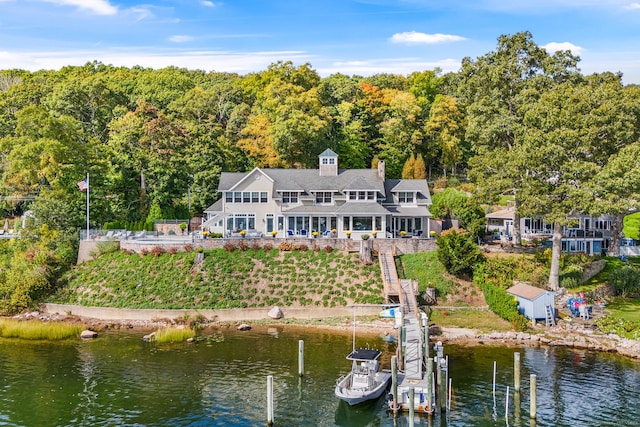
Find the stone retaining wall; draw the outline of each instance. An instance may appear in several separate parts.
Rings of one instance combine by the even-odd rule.
[[[120,242],[120,248],[138,253],[144,250],[150,251],[155,247],[160,246],[164,249],[174,248],[182,252],[187,244],[192,248],[202,248],[206,249],[223,248],[228,244],[238,245],[245,244],[251,247],[263,247],[267,245],[277,248],[281,243],[286,242],[296,246],[304,245],[311,249],[317,248],[321,250],[329,246],[335,249],[352,252],[359,252],[361,240],[347,239],[319,238],[315,239],[303,238],[280,239],[268,238],[214,238],[210,239],[195,239],[191,242],[182,240],[174,242],[167,240],[126,240]],[[420,252],[434,251],[438,248],[434,239],[419,239],[407,238],[405,239],[372,239],[373,249],[376,253],[387,249],[396,255]]]

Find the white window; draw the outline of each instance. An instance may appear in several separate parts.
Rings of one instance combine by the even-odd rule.
[[[399,192],[398,195],[398,199],[399,203],[413,203],[414,201],[414,193],[412,192]]]
[[[348,194],[348,199],[351,200],[357,200],[361,201],[372,200],[376,200],[375,191],[349,191]]]
[[[298,193],[296,192],[283,192],[282,195],[282,203],[288,204],[289,203],[298,203]]]
[[[330,192],[316,192],[316,204],[331,204],[332,202],[332,193]]]

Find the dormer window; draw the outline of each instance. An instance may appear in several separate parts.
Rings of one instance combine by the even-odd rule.
[[[336,159],[332,157],[329,158],[325,157],[321,159],[323,165],[335,165],[335,163]]]
[[[351,201],[359,200],[360,201],[372,200],[376,200],[376,193],[373,191],[349,191],[348,194],[348,199]]]
[[[318,204],[331,204],[332,202],[332,192],[316,192],[315,195],[315,203]]]
[[[415,201],[415,193],[413,192],[398,192],[398,202],[402,204],[407,204],[414,203]]]
[[[296,192],[286,192],[286,191],[282,193],[282,202],[283,204],[287,204],[298,203],[298,198],[299,194]]]

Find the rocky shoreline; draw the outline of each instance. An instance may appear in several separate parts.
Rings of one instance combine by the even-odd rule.
[[[482,333],[471,328],[441,327],[437,325],[430,325],[430,340],[467,346],[482,345],[494,345],[548,347],[558,346],[584,350],[615,353],[634,359],[640,359],[640,340],[625,339],[613,334],[604,335],[587,323],[580,323],[561,320],[556,326],[550,327],[536,326],[532,332],[498,332]],[[180,323],[173,319],[133,320],[105,320],[55,313],[28,312],[13,318],[26,320],[33,319],[44,321],[59,321],[82,324],[92,331],[100,332],[112,330],[131,330],[150,331]],[[350,320],[335,323],[319,321],[313,322],[290,319],[257,321],[252,324],[267,327],[309,328],[346,332],[350,332],[353,326]],[[371,321],[357,320],[358,333],[373,335],[395,335],[393,319],[376,319]],[[209,322],[202,326],[213,328],[236,328],[240,325],[251,325],[251,323],[231,321],[227,322]]]

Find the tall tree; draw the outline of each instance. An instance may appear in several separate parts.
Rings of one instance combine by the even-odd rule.
[[[520,194],[520,210],[530,216],[541,215],[548,222],[554,223],[552,259],[549,283],[553,290],[559,289],[559,276],[562,229],[577,215],[586,213],[595,206],[593,187],[593,180],[619,150],[628,145],[636,138],[635,117],[622,100],[622,87],[618,78],[593,76],[581,84],[566,82],[544,93],[535,105],[528,110],[523,121],[527,131],[522,136],[519,148],[520,160],[516,165],[525,171]]]
[[[498,46],[496,50],[474,60],[463,58],[461,70],[457,75],[456,95],[466,107],[468,122],[465,138],[472,143],[473,156],[470,160],[470,177],[476,182],[479,195],[489,202],[500,194],[512,193],[516,200],[516,225],[519,217],[518,209],[519,191],[525,177],[525,170],[519,167],[518,157],[521,153],[518,148],[522,143],[518,136],[525,134],[522,128],[525,113],[542,93],[560,83],[579,76],[576,66],[579,59],[568,51],[556,52],[552,55],[534,43],[530,32],[522,32],[509,36],[504,34],[498,38]],[[520,244],[520,232],[518,226],[514,233],[515,244]]]
[[[455,98],[445,95],[437,95],[432,104],[429,118],[425,125],[425,135],[430,138],[438,148],[441,153],[441,161],[445,177],[447,168],[451,169],[451,174],[455,174],[457,165],[461,164],[465,152],[464,145],[465,118],[458,106]]]

